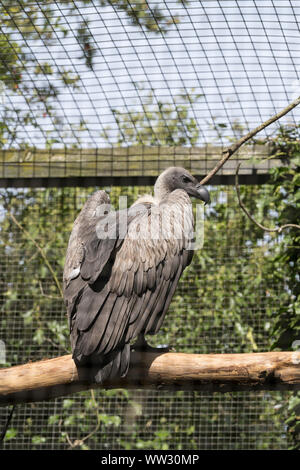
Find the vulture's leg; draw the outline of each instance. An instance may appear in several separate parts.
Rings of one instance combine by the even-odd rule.
[[[156,347],[151,346],[147,343],[143,333],[139,333],[137,340],[131,347],[133,350],[143,352],[149,352],[160,353],[169,352],[170,348],[168,346],[164,345]]]

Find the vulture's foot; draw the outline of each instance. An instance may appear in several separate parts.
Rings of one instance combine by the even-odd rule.
[[[140,335],[139,335],[137,340],[131,347],[132,350],[142,352],[164,353],[169,352],[171,348],[167,345],[162,345],[155,347],[150,346],[145,339],[145,338],[142,334]]]

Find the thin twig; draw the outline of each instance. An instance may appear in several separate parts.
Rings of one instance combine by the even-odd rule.
[[[296,99],[281,111],[248,133],[227,149],[223,151],[223,157],[217,164],[200,182],[200,184],[206,184],[219,170],[234,153],[245,143],[253,137],[262,130],[268,126],[282,117],[298,105],[300,104],[300,96]]]
[[[4,441],[5,437],[10,423],[15,409],[16,408],[16,404],[14,404],[11,409],[9,415],[7,419],[4,427],[1,433],[0,438],[0,444],[1,446]]]
[[[52,340],[51,339],[51,338],[46,337],[45,340],[46,341],[51,344],[51,345],[57,349],[66,352],[64,353],[69,353],[70,351],[66,348],[63,346],[56,343]]]
[[[61,297],[63,298],[63,294],[60,283],[50,263],[49,262],[47,257],[44,251],[30,234],[17,220],[11,212],[7,212],[9,216],[13,221],[24,233],[31,241],[36,247],[44,260],[48,268],[51,273],[57,287],[59,291]]]
[[[42,296],[53,300],[61,300],[61,297],[59,296],[54,296],[47,294],[45,294],[43,289],[41,281],[40,280],[38,281],[40,289]]]
[[[83,445],[86,440],[90,439],[94,434],[98,432],[99,428],[100,428],[101,422],[100,416],[98,410],[98,406],[95,397],[94,390],[90,390],[90,393],[95,406],[96,410],[97,423],[94,429],[88,434],[81,439],[78,439],[73,442],[72,443],[68,435],[66,436],[69,444],[70,446],[68,450],[70,450],[76,447]]]
[[[62,428],[62,419],[60,419],[58,423],[58,427],[59,431],[60,434],[64,433],[65,436],[68,443],[70,447],[68,450],[73,448],[74,446],[67,432],[68,431],[62,431],[61,426]]]
[[[289,228],[291,227],[295,228],[300,229],[300,226],[295,224],[286,224],[282,226],[273,228],[269,228],[264,226],[255,220],[254,218],[249,212],[242,201],[240,195],[240,190],[238,180],[238,174],[241,164],[242,163],[238,163],[235,175],[235,185],[237,193],[239,204],[242,210],[253,223],[263,230],[269,232],[274,232],[281,233],[285,228]]]

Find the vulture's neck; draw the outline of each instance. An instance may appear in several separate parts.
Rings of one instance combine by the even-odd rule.
[[[159,176],[154,186],[154,196],[156,200],[160,201],[170,194],[171,191],[170,190],[167,185],[165,180],[164,179],[163,174]]]

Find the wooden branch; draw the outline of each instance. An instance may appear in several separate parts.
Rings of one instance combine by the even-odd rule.
[[[293,228],[300,229],[300,225],[290,223],[278,227],[270,228],[264,226],[255,220],[246,207],[241,199],[240,190],[238,180],[238,174],[241,163],[239,163],[236,170],[235,181],[235,185],[238,198],[239,205],[247,217],[257,226],[263,230],[269,232],[276,232],[281,233],[283,229],[289,228]]]
[[[102,388],[156,388],[216,391],[285,390],[300,390],[300,352],[277,352],[234,354],[200,354],[168,353],[160,354],[148,353],[144,354],[133,352],[131,366],[126,378],[105,383]],[[14,403],[45,400],[97,387],[95,384],[85,383],[79,380],[76,367],[70,355],[64,356],[4,369],[0,369],[0,404],[5,405]]]
[[[262,130],[285,115],[289,112],[294,108],[300,104],[300,97],[298,97],[281,111],[276,114],[263,123],[258,126],[254,129],[248,133],[223,152],[223,156],[221,160],[217,164],[200,182],[200,184],[206,184],[219,170],[234,153],[245,143],[253,137]]]

